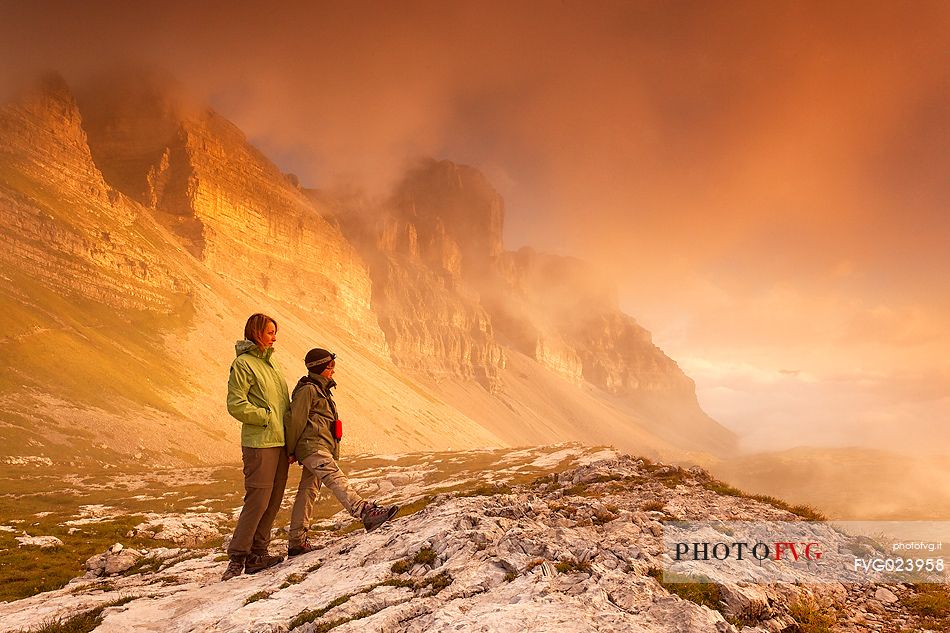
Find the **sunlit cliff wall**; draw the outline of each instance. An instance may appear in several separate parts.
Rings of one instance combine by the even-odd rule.
[[[0,107],[0,214],[0,259],[9,282],[8,291],[29,291],[9,276],[18,274],[58,292],[74,293],[116,307],[167,312],[182,301],[188,285],[165,264],[149,235],[154,228],[137,207],[105,182],[90,153],[76,101],[62,79],[51,74],[19,101]]]
[[[190,107],[158,79],[147,79],[98,87],[81,98],[93,157],[113,184],[155,212],[157,218],[177,235],[182,245],[208,267],[236,285],[263,289],[270,297],[296,305],[320,321],[347,332],[382,354],[387,353],[384,338],[371,307],[371,286],[368,270],[361,257],[337,229],[330,225],[294,183],[246,141],[244,134],[227,120],[205,107]]]

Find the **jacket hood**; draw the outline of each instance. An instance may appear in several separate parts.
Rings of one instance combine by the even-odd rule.
[[[245,339],[244,340],[240,340],[235,343],[235,350],[236,356],[240,356],[245,353],[250,353],[261,358],[268,359],[273,352],[273,348],[269,348],[264,351],[264,353],[261,353],[256,343]]]

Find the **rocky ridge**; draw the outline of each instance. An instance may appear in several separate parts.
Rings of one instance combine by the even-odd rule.
[[[663,541],[664,523],[676,518],[739,521],[799,520],[786,510],[740,496],[718,494],[715,481],[699,468],[689,470],[610,452],[568,448],[512,452],[503,470],[487,471],[488,484],[417,498],[401,496],[393,481],[392,499],[411,504],[415,511],[368,535],[347,530],[316,533],[320,548],[264,572],[222,583],[217,580],[226,563],[214,551],[161,548],[130,554],[118,546],[88,562],[90,573],[59,590],[0,606],[3,631],[27,630],[41,623],[100,608],[102,621],[96,631],[350,631],[742,631],[746,633],[796,631],[806,617],[822,617],[836,631],[888,631],[921,626],[921,619],[905,606],[918,589],[904,584],[718,584],[713,602],[688,600],[659,573],[668,558]],[[388,481],[385,466],[373,481],[377,487]],[[517,478],[546,468],[555,471],[542,477]]]

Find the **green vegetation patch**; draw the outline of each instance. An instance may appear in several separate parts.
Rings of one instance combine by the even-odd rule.
[[[299,573],[294,573],[287,576],[284,582],[280,585],[279,589],[284,589],[294,585],[302,582],[306,579],[307,575]]]
[[[722,596],[719,586],[704,577],[694,577],[668,573],[664,575],[663,569],[657,568],[650,568],[647,574],[659,582],[661,586],[669,592],[681,598],[718,611],[722,610]]]
[[[412,562],[415,564],[428,565],[432,565],[437,561],[437,556],[434,550],[428,546],[419,550],[414,556]]]
[[[901,599],[902,603],[909,612],[921,619],[922,628],[940,631],[950,631],[950,588],[943,584],[925,583],[914,585],[915,594]]]
[[[96,532],[79,532],[69,535],[68,528],[57,521],[55,517],[49,516],[25,527],[31,535],[55,536],[65,544],[57,548],[20,547],[12,533],[0,532],[0,601],[10,601],[57,589],[85,572],[84,562],[92,556],[103,552],[118,541],[138,548],[146,544],[143,539],[128,539],[125,534],[142,520],[142,516],[124,516],[96,524]],[[148,546],[156,545],[153,540]]]
[[[580,562],[573,560],[568,561],[562,561],[556,564],[555,567],[558,572],[566,574],[575,573],[581,573],[592,574],[592,567],[590,563],[586,561],[584,562]]]
[[[270,591],[259,591],[249,596],[245,599],[244,604],[245,606],[257,601],[269,598],[273,593]]]

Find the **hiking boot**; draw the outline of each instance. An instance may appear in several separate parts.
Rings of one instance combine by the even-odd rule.
[[[229,558],[229,563],[224,573],[221,578],[221,581],[226,581],[232,578],[240,575],[244,572],[246,556],[242,555],[231,555]]]
[[[310,542],[308,538],[305,538],[299,545],[288,546],[288,558],[311,552],[319,548]]]
[[[385,506],[378,506],[373,502],[366,504],[361,514],[361,518],[366,532],[371,532],[390,519],[396,514],[399,508],[399,505]]]
[[[247,557],[245,565],[245,573],[250,574],[254,574],[276,565],[284,561],[284,557],[277,555],[270,555],[266,553],[262,554],[252,554]]]

